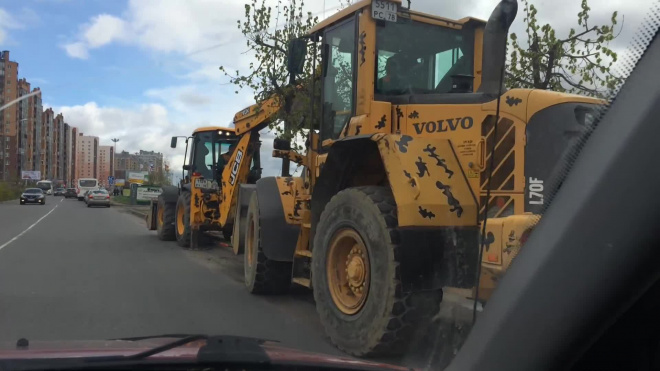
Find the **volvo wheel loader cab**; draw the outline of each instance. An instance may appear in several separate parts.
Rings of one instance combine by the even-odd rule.
[[[444,288],[491,290],[497,278],[502,275],[537,221],[546,199],[546,192],[563,154],[568,152],[574,139],[588,128],[595,99],[546,91],[518,89],[507,90],[502,86],[507,34],[517,12],[516,0],[502,0],[486,23],[473,18],[452,20],[404,8],[399,1],[362,0],[314,26],[305,37],[311,49],[321,48],[321,94],[312,98],[323,104],[309,106],[309,133],[307,153],[301,156],[283,145],[272,154],[304,165],[304,177],[267,177],[258,181],[247,212],[245,279],[247,288],[254,293],[282,293],[293,282],[313,289],[318,314],[332,342],[345,351],[357,356],[399,353],[422,340],[424,326],[438,311]],[[292,43],[290,60],[300,55]]]
[[[185,248],[196,248],[205,242],[207,237],[203,232],[214,231],[221,231],[227,240],[231,237],[234,219],[233,214],[237,206],[239,185],[248,182],[255,183],[261,173],[259,151],[260,144],[258,131],[250,131],[237,135],[234,129],[221,127],[204,127],[196,129],[190,137],[185,137],[186,154],[181,183],[177,186],[165,186],[156,203],[152,203],[152,209],[148,223],[150,229],[156,229],[160,240],[176,240],[179,245]],[[177,137],[172,137],[171,147],[175,148],[177,144]]]

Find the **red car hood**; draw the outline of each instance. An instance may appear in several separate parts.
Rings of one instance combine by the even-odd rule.
[[[0,360],[15,359],[58,359],[92,357],[121,356],[130,356],[177,340],[177,338],[156,338],[136,341],[120,340],[71,341],[46,342],[42,341],[30,341],[29,346],[25,348],[17,348],[15,343],[0,343]],[[284,347],[274,342],[265,342],[261,346],[273,364],[310,364],[324,365],[341,368],[381,369],[398,370],[409,370],[411,369],[388,364],[373,362],[351,358],[307,352]],[[200,340],[150,356],[148,359],[156,361],[195,361],[200,348],[206,345],[206,340]]]

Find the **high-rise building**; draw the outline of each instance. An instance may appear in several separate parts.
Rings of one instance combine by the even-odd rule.
[[[63,171],[64,175],[63,179],[68,186],[73,185],[72,179],[72,175],[71,171],[72,167],[72,130],[71,126],[66,123],[64,125],[64,147],[63,145],[64,153],[64,169]]]
[[[60,113],[54,118],[53,125],[53,145],[54,149],[53,154],[53,175],[54,179],[61,180],[63,181],[65,177],[65,151],[64,147],[65,135],[64,116]]]
[[[77,157],[78,159],[77,152],[77,146],[78,130],[75,126],[71,130],[71,173],[70,177],[72,181],[70,187],[75,187],[75,182],[77,178]]]
[[[16,174],[20,174],[22,170],[33,170],[33,133],[33,128],[35,121],[33,103],[35,102],[29,97],[18,102],[18,137],[17,141],[18,145],[18,153]],[[31,93],[30,84],[25,78],[19,80],[18,84],[19,92],[19,98]]]
[[[79,133],[78,137],[76,138],[77,142],[76,147],[76,179],[85,178],[98,178],[98,153],[99,141],[98,137],[90,136],[84,136],[83,133]]]
[[[31,146],[32,150],[32,168],[29,170],[41,170],[42,152],[42,143],[41,141],[43,108],[42,105],[40,90],[39,88],[35,88],[32,92],[40,92],[34,95],[29,98],[33,112],[32,117],[34,117],[34,121],[30,123],[32,128]]]
[[[14,104],[0,112],[0,180],[7,180],[17,176],[16,171],[18,167],[17,150],[18,145],[17,141],[18,123],[18,105]],[[0,106],[4,105],[18,98],[19,91],[18,80],[18,63],[10,60],[9,50],[0,52]]]
[[[54,179],[54,151],[55,147],[53,142],[54,122],[55,117],[52,108],[43,111],[41,131],[41,170],[42,178],[47,179]]]
[[[114,148],[111,146],[99,146],[98,167],[99,165],[98,178],[100,183],[105,186],[109,185],[108,182],[108,177],[113,175]]]

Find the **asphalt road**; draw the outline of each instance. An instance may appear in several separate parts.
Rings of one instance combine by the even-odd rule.
[[[0,341],[14,341],[22,336],[31,340],[89,340],[175,333],[195,333],[241,335],[277,340],[286,345],[305,350],[331,354],[342,354],[326,340],[309,295],[292,295],[277,297],[258,297],[250,295],[243,287],[235,257],[226,251],[211,253],[184,251],[173,242],[158,241],[154,232],[146,231],[143,220],[114,208],[88,208],[79,200],[48,196],[46,205],[19,205],[18,201],[0,204]]]

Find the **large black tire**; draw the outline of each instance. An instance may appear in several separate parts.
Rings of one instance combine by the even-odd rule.
[[[247,224],[245,232],[244,275],[244,280],[246,287],[250,293],[257,294],[281,294],[287,292],[291,284],[291,274],[292,264],[289,262],[279,262],[268,259],[262,251],[259,220],[259,205],[256,191],[251,197],[246,220]]]
[[[231,242],[231,239],[234,228],[233,224],[228,224],[224,226],[223,226],[222,230],[223,238],[225,241],[226,242]]]
[[[189,248],[191,241],[190,211],[191,196],[190,192],[184,191],[178,196],[175,213],[175,233],[177,244],[184,248]]]
[[[357,356],[391,355],[404,353],[424,336],[423,328],[439,310],[439,306],[442,299],[442,290],[407,294],[402,292],[401,279],[400,252],[400,241],[396,206],[392,193],[387,187],[367,186],[343,190],[333,197],[321,214],[314,239],[312,265],[312,278],[316,308],[326,332],[336,346],[347,353]],[[364,290],[367,296],[355,313],[351,314],[341,311],[333,298],[328,278],[329,274],[336,274],[337,270],[327,271],[327,266],[331,244],[336,235],[356,232],[367,251],[369,269],[366,276],[369,281]]]
[[[172,241],[176,239],[175,230],[175,219],[176,203],[166,203],[163,197],[159,195],[157,202],[156,228],[157,234],[159,239],[165,241]]]

